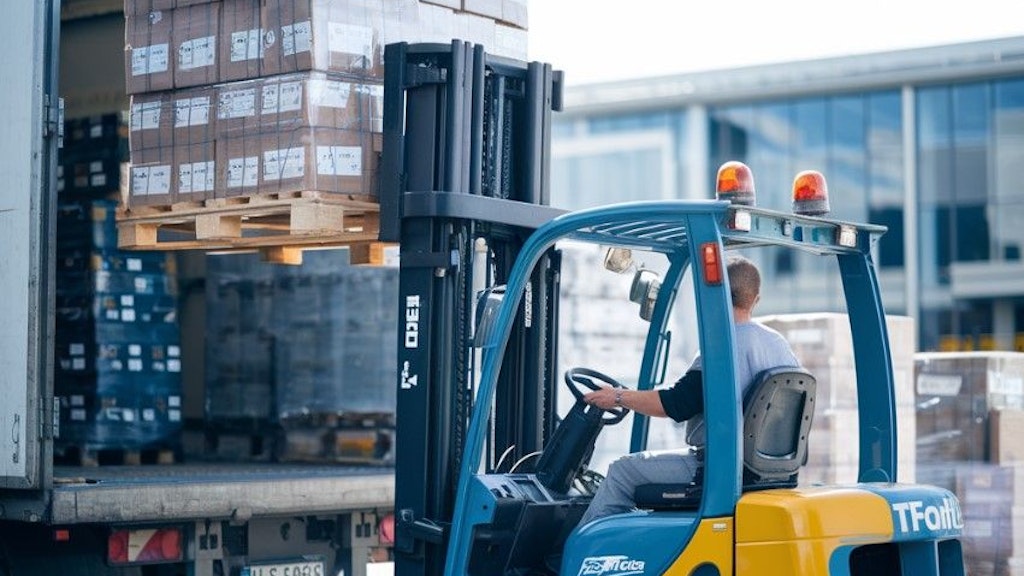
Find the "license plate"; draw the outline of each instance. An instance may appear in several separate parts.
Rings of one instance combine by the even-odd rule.
[[[325,565],[324,560],[316,560],[302,559],[300,560],[256,564],[244,567],[240,576],[326,576]]]

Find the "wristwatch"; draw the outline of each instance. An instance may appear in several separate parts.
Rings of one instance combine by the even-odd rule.
[[[618,406],[622,406],[623,396],[623,389],[616,389],[614,397],[614,403]]]

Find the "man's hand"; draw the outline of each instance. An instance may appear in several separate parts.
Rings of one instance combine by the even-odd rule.
[[[620,388],[614,388],[609,386],[588,393],[583,396],[584,401],[588,404],[593,405],[606,410],[618,407],[625,403],[624,401],[620,404],[616,404],[616,395],[625,392]]]
[[[605,410],[620,408],[634,411],[650,416],[662,417],[666,416],[659,394],[654,390],[647,390],[641,391],[622,388],[615,388],[609,386],[588,393],[583,396],[584,402]],[[620,402],[616,403],[616,397],[620,397]]]

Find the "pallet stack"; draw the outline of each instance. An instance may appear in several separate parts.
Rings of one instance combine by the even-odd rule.
[[[384,45],[394,42],[449,42],[454,38],[483,44],[491,54],[526,59],[526,0],[208,0],[125,0],[127,93],[131,95],[131,170],[120,219],[122,247],[208,248],[340,244],[376,239],[377,164],[381,147]],[[168,245],[156,232],[173,228],[186,234]]]
[[[347,250],[310,252],[301,266],[283,267],[263,263],[253,254],[208,256],[206,397],[205,410],[209,456],[232,460],[275,459],[284,461],[390,463],[393,458],[395,395],[397,378],[398,270],[392,267],[362,267],[349,265]]]
[[[802,485],[848,483],[857,481],[859,462],[858,440],[859,436],[858,409],[871,409],[858,406],[856,372],[849,319],[845,314],[822,313],[785,315],[759,318],[764,324],[779,331],[789,342],[802,366],[816,377],[817,387],[814,418],[808,444],[808,461],[798,477]],[[911,482],[915,479],[918,461],[914,445],[916,435],[913,384],[913,368],[915,345],[915,325],[911,318],[899,316],[886,316],[893,366],[897,423],[897,480]]]
[[[127,156],[127,128],[118,114],[68,120],[65,127],[66,142],[60,153],[56,228],[55,337],[54,393],[60,402],[60,432],[54,443],[55,462],[86,465],[172,461],[177,451],[181,421],[181,364],[174,260],[163,253],[119,251],[115,215],[121,167]]]
[[[920,353],[915,358],[916,370],[919,480],[948,488],[957,494],[963,511],[965,560],[972,576],[1024,576],[1024,454],[1018,442],[1024,433],[1024,352],[962,352],[957,353]]]

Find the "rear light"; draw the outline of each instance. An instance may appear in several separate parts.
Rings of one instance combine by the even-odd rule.
[[[755,187],[752,172],[748,166],[738,161],[728,161],[721,165],[718,171],[716,182],[716,199],[721,200],[727,200],[734,204],[751,206],[755,204]]]
[[[53,540],[56,542],[70,542],[70,530],[63,528],[59,528],[53,530]]]
[[[380,520],[378,530],[380,543],[386,545],[393,545],[395,541],[395,516],[392,514],[388,514]]]
[[[722,270],[719,246],[716,242],[708,242],[701,245],[701,254],[703,274],[705,283],[709,285],[717,285],[722,283]]]
[[[113,565],[168,563],[173,562],[180,562],[183,558],[183,540],[181,528],[160,528],[158,529],[119,529],[112,531],[108,538],[108,562]]]
[[[792,209],[795,214],[807,216],[824,216],[830,211],[828,196],[827,183],[824,177],[819,171],[808,170],[799,173],[795,178],[793,184],[793,204]]]

